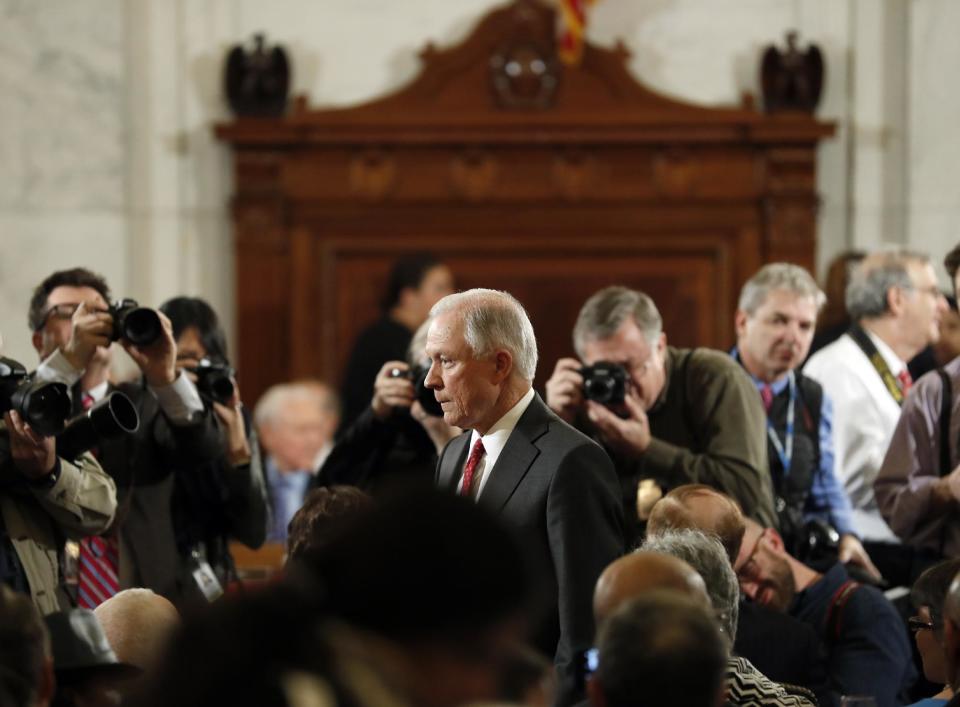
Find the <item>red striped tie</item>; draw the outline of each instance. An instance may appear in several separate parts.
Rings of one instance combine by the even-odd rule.
[[[475,478],[475,472],[480,461],[485,451],[481,439],[478,438],[472,450],[464,469],[459,495],[473,498],[478,494],[480,478]]]
[[[80,540],[79,547],[78,587],[78,605],[82,608],[93,609],[117,593],[119,588],[117,569],[118,565],[118,548],[116,539],[111,537],[99,537],[93,536]]]
[[[913,384],[912,376],[907,369],[903,369],[897,376],[899,381],[902,394],[906,396]]]

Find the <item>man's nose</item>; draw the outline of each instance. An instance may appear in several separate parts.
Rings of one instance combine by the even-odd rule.
[[[431,362],[431,363],[424,381],[424,385],[428,388],[434,390],[442,389],[442,380],[437,371],[437,362]]]

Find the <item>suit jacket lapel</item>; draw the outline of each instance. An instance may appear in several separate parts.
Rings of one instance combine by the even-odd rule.
[[[497,461],[484,487],[479,500],[482,505],[495,512],[501,511],[541,451],[533,443],[547,431],[550,415],[548,410],[537,394],[517,423]]]
[[[439,466],[437,474],[437,488],[454,491],[466,461],[467,449],[471,434],[468,430],[450,442]]]

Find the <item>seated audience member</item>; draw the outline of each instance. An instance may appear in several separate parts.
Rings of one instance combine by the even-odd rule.
[[[287,536],[287,527],[295,512],[301,506],[309,484],[332,440],[338,417],[336,400],[332,391],[309,383],[295,382],[272,386],[265,392],[256,405],[254,418],[261,444],[266,455],[264,464],[272,509],[272,526],[268,534],[270,540],[284,542]]]
[[[176,365],[176,344],[169,319],[158,311],[159,333],[153,342],[139,346],[122,337],[108,308],[111,293],[103,278],[83,268],[55,272],[35,288],[29,310],[34,346],[41,360],[36,377],[61,382],[71,387],[74,413],[90,408],[113,391],[123,392],[133,403],[139,414],[139,429],[134,433],[100,441],[96,448],[98,461],[116,483],[118,496],[117,521],[104,536],[80,540],[76,602],[91,609],[123,587],[146,586],[176,601],[188,590],[189,577],[182,576],[171,507],[175,474],[219,458],[223,444],[213,411],[206,409],[194,384]],[[141,380],[115,385],[108,380],[112,340],[118,339],[143,373]]]
[[[811,275],[804,269],[787,263],[774,263],[762,267],[742,288],[735,318],[737,344],[732,353],[753,380],[766,411],[769,469],[781,536],[794,555],[804,546],[806,521],[816,518],[827,522],[840,533],[839,558],[841,562],[854,562],[879,580],[879,575],[855,533],[850,502],[836,475],[833,442],[833,403],[819,383],[805,376],[799,369],[807,355],[814,332],[818,311],[825,298]]]
[[[668,346],[659,312],[648,295],[622,287],[609,287],[593,295],[582,307],[572,337],[579,359],[561,358],[546,385],[546,402],[560,417],[595,434],[611,456],[620,477],[629,536],[638,539],[649,508],[638,509],[638,488],[642,480],[651,480],[666,490],[688,482],[709,484],[734,496],[748,514],[769,523],[775,522],[767,461],[764,412],[752,383],[740,367],[726,355],[706,349],[679,349]],[[605,362],[617,365],[625,376],[623,401],[606,406],[585,395],[583,367]]]
[[[448,267],[427,252],[403,257],[394,264],[389,275],[387,290],[381,304],[382,314],[380,319],[360,333],[353,345],[345,373],[341,393],[343,405],[342,426],[346,429],[368,406],[375,379],[385,362],[405,359],[412,335],[426,319],[432,306],[443,297],[453,292],[453,277]]]
[[[891,603],[874,587],[860,584],[850,579],[841,563],[837,563],[823,575],[793,558],[786,550],[776,529],[762,527],[750,519],[746,519],[746,530],[737,565],[742,590],[752,600],[770,608],[785,612],[810,625],[821,634],[827,653],[827,673],[831,688],[838,695],[872,695],[880,707],[890,707],[901,703],[898,695],[903,695],[916,678],[910,648],[901,618]]]
[[[834,435],[837,472],[853,505],[854,526],[871,558],[886,579],[894,584],[909,584],[911,557],[896,545],[899,541],[881,516],[873,486],[900,415],[902,403],[912,382],[905,362],[939,336],[938,322],[947,306],[937,286],[936,274],[926,256],[904,251],[885,251],[867,256],[854,271],[846,291],[846,303],[854,324],[846,334],[811,357],[804,368],[804,373],[821,384],[834,401]]]
[[[679,558],[670,555],[639,549],[621,557],[608,565],[598,579],[594,590],[593,605],[595,622],[598,627],[623,604],[647,592],[659,590],[682,594],[692,598],[706,608],[712,605],[703,579],[694,568]]]
[[[823,651],[816,631],[808,625],[782,613],[771,610],[744,599],[741,595],[734,648],[734,653],[749,660],[765,675],[776,681],[808,688],[822,698],[827,694]],[[685,485],[673,489],[653,507],[646,529],[648,538],[669,530],[696,529],[717,537],[723,546],[732,568],[738,557],[745,529],[743,515],[733,500],[709,487],[701,485]]]
[[[719,707],[724,703],[725,687],[724,675],[727,658],[727,647],[710,612],[695,600],[658,591],[633,599],[610,616],[600,628],[598,635],[598,667],[588,684],[591,706],[596,707]]]
[[[350,424],[342,429],[330,454],[313,481],[314,485],[347,484],[357,486],[376,495],[393,488],[414,484],[433,486],[438,455],[450,440],[461,433],[460,429],[446,424],[432,391],[423,385],[423,377],[429,365],[424,353],[429,319],[418,329],[411,342],[406,361],[387,361],[380,370],[373,385],[373,397],[369,406]],[[433,407],[422,405],[418,394],[432,399]]]
[[[209,564],[222,587],[236,577],[233,560],[228,550],[229,541],[234,539],[253,549],[259,548],[265,540],[268,522],[268,502],[263,467],[249,412],[241,403],[239,389],[229,370],[225,335],[214,310],[204,301],[198,298],[178,297],[161,304],[160,311],[170,318],[177,347],[177,366],[185,370],[198,387],[205,404],[212,407],[223,429],[224,445],[220,459],[189,469],[178,469],[172,500],[174,531],[185,574],[193,573],[203,561]],[[219,401],[206,382],[213,367],[202,364],[228,367],[219,375],[230,375],[234,393],[228,401]]]
[[[287,542],[287,563],[307,559],[323,549],[343,523],[357,514],[368,511],[374,505],[371,497],[361,490],[351,486],[334,486],[310,490],[306,496],[303,504],[294,515],[289,524]]]
[[[0,704],[15,707],[47,707],[53,698],[55,687],[52,656],[48,632],[39,612],[26,596],[16,593],[8,587],[0,585]]]
[[[866,257],[866,252],[852,250],[840,253],[829,263],[823,289],[826,296],[826,302],[817,319],[817,330],[810,349],[810,356],[837,339],[847,331],[852,323],[846,307],[845,292],[853,269]]]
[[[37,434],[14,409],[4,414],[0,427],[0,585],[28,595],[42,615],[73,606],[63,570],[66,537],[73,539],[106,530],[112,521],[116,510],[116,485],[90,454],[83,454],[78,459],[68,460],[57,457],[55,438]]]
[[[688,530],[667,530],[647,537],[643,545],[643,550],[672,556],[684,561],[701,575],[729,652],[735,644],[739,610],[739,592],[737,580],[726,553],[719,540],[700,531]],[[807,707],[815,703],[814,695],[801,687],[791,687],[789,693],[785,686],[774,682],[761,672],[746,658],[734,654],[729,656],[726,670],[727,702],[733,705],[748,705],[752,704]]]
[[[375,707],[386,704],[455,707],[476,701],[497,699],[508,659],[522,638],[528,595],[524,559],[511,534],[483,509],[464,499],[434,492],[385,501],[348,522],[309,563],[319,585],[313,587],[301,573],[281,583],[245,596],[227,597],[185,623],[142,705],[197,707],[220,704],[236,707],[285,704],[294,687],[310,683],[326,687],[323,703]]]
[[[944,602],[952,580],[960,570],[960,560],[954,559],[942,562],[924,571],[913,585],[911,592],[911,601],[917,612],[916,616],[910,618],[909,625],[921,657],[924,676],[930,682],[943,687],[936,695],[914,704],[926,707],[940,707],[953,697],[953,689],[948,682],[944,651]]]
[[[944,556],[953,557],[960,555],[960,451],[956,443],[960,432],[960,358],[956,358],[939,371],[931,372],[916,382],[906,397],[884,458],[873,486],[880,511],[898,537],[915,550],[913,571]],[[945,263],[956,288],[960,286],[960,245],[947,256]]]
[[[106,707],[120,704],[122,696],[132,680],[141,674],[139,668],[118,661],[92,611],[80,608],[46,615],[45,620],[51,641],[56,682],[56,690],[53,707]]]
[[[132,665],[149,674],[155,669],[166,650],[173,634],[180,622],[179,614],[171,602],[148,589],[134,588],[121,591],[97,607],[94,613],[112,649],[120,662]]]

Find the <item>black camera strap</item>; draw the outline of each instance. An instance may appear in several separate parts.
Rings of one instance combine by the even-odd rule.
[[[864,330],[859,325],[853,325],[847,333],[864,353],[880,377],[896,403],[901,406],[905,396],[898,378],[894,376],[882,355],[877,349],[873,342]]]

